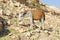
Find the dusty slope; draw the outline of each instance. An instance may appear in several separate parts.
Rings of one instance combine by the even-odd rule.
[[[6,36],[0,37],[0,40],[20,40],[21,39],[21,40],[60,40],[60,30],[59,29],[60,29],[60,18],[58,16],[55,15],[52,15],[51,13],[47,13],[45,14],[46,15],[45,25],[44,25],[45,30],[41,30],[37,28],[31,29],[29,28],[29,26],[21,26],[21,25],[19,25],[19,19],[18,16],[20,12],[20,9],[22,11],[24,8],[28,8],[25,6],[23,4],[22,6],[19,6],[20,4],[16,2],[15,3],[9,2],[9,1],[6,4],[3,5],[4,8],[4,12],[6,15],[3,15],[3,12],[1,12],[2,9],[0,10],[1,13],[0,13],[0,17],[2,17],[7,20],[8,24],[10,24],[10,26],[8,27],[8,29],[11,32],[7,35]],[[29,23],[29,17],[28,20],[27,19],[24,19],[24,22],[26,22]],[[10,15],[10,16],[6,16],[6,15]],[[38,21],[37,23],[39,23]],[[5,7],[5,6],[7,6]],[[12,15],[12,14],[14,14]],[[28,22],[27,21],[28,21]],[[33,27],[32,28],[33,28]]]

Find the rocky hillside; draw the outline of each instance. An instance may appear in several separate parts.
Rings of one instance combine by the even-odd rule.
[[[8,24],[8,26],[6,27],[8,31],[4,31],[0,36],[0,40],[60,40],[60,10],[59,12],[60,9],[56,8],[52,6],[45,5],[41,3],[39,3],[41,4],[37,3],[38,4],[40,5],[44,8],[42,9],[47,11],[47,13],[45,13],[45,17],[46,19],[44,24],[44,28],[43,26],[44,30],[40,30],[39,27],[39,21],[36,22],[36,25],[38,25],[38,27],[34,26],[34,28],[33,26],[31,30],[29,25],[20,25],[19,22],[19,14],[25,10],[27,10],[31,7],[33,6],[33,5],[29,6],[31,5],[27,5],[27,6],[23,3],[22,4],[18,1],[12,0],[0,0],[0,17],[1,17],[6,20],[6,21]],[[24,24],[29,24],[30,23],[29,18],[30,17],[25,17],[23,21],[24,21]],[[34,2],[34,0],[33,1],[34,3],[32,4],[35,4],[37,2]],[[24,1],[24,0],[21,1],[23,2]],[[28,1],[29,1],[30,0],[28,0]],[[27,15],[28,15],[28,14],[27,13]],[[1,27],[1,26],[0,25],[0,27]]]

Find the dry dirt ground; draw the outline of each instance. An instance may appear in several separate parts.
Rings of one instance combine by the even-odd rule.
[[[2,37],[0,37],[0,40],[60,40],[60,30],[59,29],[60,29],[60,17],[56,15],[52,15],[51,13],[45,13],[45,18],[46,18],[43,29],[44,28],[44,30],[41,30],[38,27],[35,27],[36,26],[32,27],[32,29],[29,28],[29,25],[19,25],[19,18],[18,17],[19,14],[18,14],[20,12],[20,10],[22,10],[24,7],[21,8],[21,7],[16,7],[16,5],[19,6],[19,3],[16,2],[16,3],[13,3],[8,1],[8,2],[3,4],[3,9],[2,8],[0,8],[0,17],[4,18],[4,19],[6,19],[7,23],[10,25],[8,27],[7,29],[9,30],[9,33],[7,35],[5,35],[7,32],[4,33],[4,34],[2,34]],[[29,18],[25,17],[24,22],[25,24],[28,23],[29,24]],[[39,22],[36,22],[36,25],[39,25]],[[0,3],[2,3],[1,1]],[[4,11],[2,12],[2,11]],[[4,12],[4,14],[3,13]],[[7,16],[7,15],[9,15]],[[2,5],[2,4],[1,4]],[[1,7],[2,7],[2,6]],[[26,19],[27,18],[27,19]]]

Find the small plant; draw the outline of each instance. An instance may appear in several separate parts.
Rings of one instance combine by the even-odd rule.
[[[2,4],[4,3],[0,2],[0,6],[4,5]]]

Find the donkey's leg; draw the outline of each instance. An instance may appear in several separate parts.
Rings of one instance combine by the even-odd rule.
[[[34,24],[34,21],[32,16],[32,12],[30,11],[28,11],[30,19],[30,27],[31,29]]]
[[[38,27],[42,30],[44,26],[44,18],[43,16],[40,20],[41,24],[40,22],[40,27]]]

